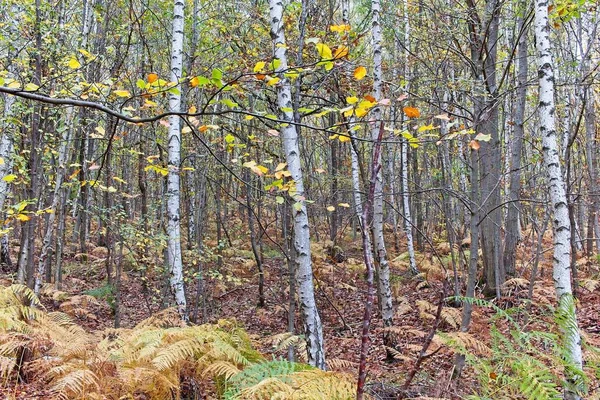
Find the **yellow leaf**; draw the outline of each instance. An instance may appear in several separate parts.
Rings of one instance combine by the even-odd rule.
[[[364,116],[368,113],[368,109],[362,107],[358,107],[355,111],[355,113],[356,117],[360,118]]]
[[[30,219],[27,215],[23,214],[18,214],[14,217],[20,221],[24,222],[29,220]]]
[[[25,91],[35,91],[39,89],[39,86],[33,83],[28,83],[25,87]]]
[[[130,92],[126,90],[116,90],[112,92],[119,97],[130,97]]]
[[[428,124],[430,125],[425,125],[418,128],[418,132],[423,132],[433,130],[437,128],[437,127],[432,124]]]
[[[4,165],[5,163],[5,162],[4,158],[0,157],[0,165]]]
[[[329,60],[334,58],[331,49],[325,44],[321,43],[317,43],[315,46],[318,53],[321,58],[321,59],[325,59]]]
[[[193,105],[189,108],[189,112],[190,114],[194,114],[198,111],[197,110],[196,106],[194,106]]]
[[[190,86],[193,88],[197,86],[198,86],[199,82],[199,78],[197,76],[193,77],[190,81]]]
[[[346,142],[348,142],[352,139],[349,136],[345,135],[339,135],[338,137],[339,141],[343,143]]]
[[[265,67],[266,63],[263,61],[261,61],[256,63],[253,69],[253,72],[256,73],[260,72]]]
[[[69,61],[68,62],[68,66],[73,69],[77,69],[81,67],[81,65],[78,60],[74,57],[71,57]]]
[[[350,25],[346,24],[342,24],[340,25],[334,25],[330,26],[330,31],[340,33],[349,32],[351,29]]]
[[[346,100],[348,104],[354,104],[358,102],[358,98],[354,96],[349,96],[351,97],[347,97]]]
[[[255,117],[251,115],[247,115],[243,118],[246,120],[251,120]]]
[[[190,127],[186,126],[187,127],[182,128],[181,133],[184,134],[190,133],[192,131]]]
[[[364,66],[360,66],[355,69],[353,74],[356,80],[361,80],[366,76],[367,72],[366,68]]]
[[[283,169],[287,166],[287,163],[279,163],[276,168],[275,171],[279,171]]]
[[[348,47],[342,45],[338,47],[335,52],[333,58],[336,59],[342,58],[348,55],[349,51]]]
[[[339,203],[338,206],[346,208],[348,208],[351,206],[347,203]]]
[[[273,86],[280,82],[280,78],[274,77],[276,78],[271,78],[267,81],[267,85],[269,86]]]
[[[17,177],[17,175],[11,174],[9,174],[1,179],[9,183],[13,182]]]
[[[327,209],[326,207],[327,211],[332,212],[335,210],[335,207],[330,205],[329,207],[328,205]]]

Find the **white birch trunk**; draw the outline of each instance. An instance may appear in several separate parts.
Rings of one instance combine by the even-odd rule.
[[[360,172],[358,148],[358,142],[356,138],[354,127],[354,116],[350,116],[348,123],[348,132],[351,138],[350,148],[351,158],[351,169],[353,193],[354,205],[356,216],[360,219],[362,215],[362,204],[360,178]],[[342,22],[347,25],[350,25],[350,7],[349,0],[342,0]],[[348,71],[350,76],[350,71]]]
[[[377,176],[375,190],[373,209],[373,226],[374,244],[376,256],[378,263],[378,286],[380,302],[380,308],[385,328],[393,325],[393,307],[390,280],[390,271],[384,239],[383,218],[383,175],[380,170]],[[373,92],[376,101],[382,100],[382,35],[379,18],[380,16],[380,4],[379,0],[372,0],[372,21],[373,57],[374,64],[373,77]],[[380,106],[376,105],[373,109],[372,115],[373,123],[371,134],[373,141],[377,140],[381,128],[382,118],[382,112]],[[381,154],[378,160],[375,160],[375,165],[381,165]]]
[[[276,71],[280,80],[277,84],[277,104],[280,109],[280,119],[287,123],[281,127],[281,135],[289,171],[294,181],[296,189],[295,193],[290,193],[296,202],[293,208],[294,239],[297,287],[299,302],[304,324],[309,364],[325,370],[325,357],[322,325],[315,301],[311,257],[309,224],[304,194],[303,177],[301,165],[297,131],[294,122],[292,107],[291,84],[283,74],[288,68],[283,19],[283,0],[269,0],[271,32],[274,48],[274,58],[281,62]]]
[[[180,211],[180,174],[181,140],[180,118],[172,114],[169,118],[168,141],[168,166],[167,189],[167,233],[168,237],[167,256],[170,274],[170,284],[175,300],[179,314],[184,322],[188,320],[186,300],[184,286],[181,246]],[[178,82],[182,76],[184,28],[184,0],[175,0],[172,31],[171,73],[170,78],[171,82]],[[169,112],[179,112],[181,108],[181,93],[172,91],[169,96]]]
[[[574,303],[572,295],[570,262],[571,258],[570,238],[571,234],[566,192],[564,179],[561,169],[555,124],[554,77],[550,37],[550,29],[548,15],[548,0],[537,0],[535,4],[535,33],[538,63],[539,91],[539,105],[540,133],[542,137],[542,148],[545,166],[548,175],[550,199],[554,214],[553,222],[554,232],[554,252],[553,277],[560,310],[569,320],[569,326],[563,326],[563,338],[569,366],[574,367],[581,371],[583,365],[580,334],[578,329]],[[567,384],[565,388],[565,399],[580,399],[577,390],[580,383],[577,374],[567,368]]]
[[[408,178],[408,150],[409,144],[407,139],[404,137],[401,144],[402,148],[402,192],[404,219],[404,224],[409,256],[409,269],[412,274],[418,274],[418,269],[416,264],[416,260],[414,246],[412,231],[412,221],[411,217],[409,193]]]
[[[12,167],[12,155],[14,146],[13,139],[13,134],[11,131],[11,125],[8,121],[12,115],[12,111],[15,100],[15,97],[10,95],[4,95],[4,109],[3,118],[4,122],[1,127],[0,150],[0,157],[2,160],[0,163],[0,210],[4,210],[5,202],[9,192],[9,183],[3,179],[6,175],[10,174]]]
[[[50,207],[50,212],[47,223],[46,230],[43,241],[41,253],[38,261],[38,265],[35,277],[34,288],[35,295],[38,295],[43,282],[43,278],[45,275],[46,262],[50,251],[54,229],[54,223],[56,216],[56,212],[60,199],[60,193],[65,175],[68,150],[70,147],[70,141],[73,112],[73,107],[69,107],[67,111],[66,123],[67,127],[64,131],[59,149],[59,156],[57,162],[57,168],[52,203]]]

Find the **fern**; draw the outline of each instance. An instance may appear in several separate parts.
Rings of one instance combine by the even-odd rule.
[[[461,301],[493,308],[496,312],[490,331],[491,343],[489,347],[465,333],[440,333],[433,339],[464,355],[468,365],[472,366],[479,383],[478,396],[472,396],[468,399],[503,399],[556,400],[562,398],[561,392],[565,386],[571,384],[577,387],[583,387],[585,376],[584,372],[574,367],[572,360],[566,357],[565,344],[560,341],[563,336],[551,331],[524,330],[517,322],[521,309],[502,310],[487,301],[461,298]],[[557,310],[552,314],[555,326],[562,331],[577,328],[573,318],[575,305],[571,296],[565,296],[561,301]],[[548,322],[543,319],[537,321],[536,317],[528,316],[527,320],[534,326],[541,321],[546,327]],[[593,354],[596,350],[591,346],[585,350]]]

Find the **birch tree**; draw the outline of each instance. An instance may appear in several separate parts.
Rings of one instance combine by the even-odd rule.
[[[378,286],[380,302],[380,306],[383,322],[385,327],[389,327],[393,325],[393,307],[390,280],[390,270],[384,238],[383,219],[383,176],[380,170],[376,177],[373,205],[373,242],[375,250],[376,259],[378,263]],[[383,84],[382,77],[382,34],[380,22],[380,4],[379,0],[373,0],[371,4],[372,18],[373,64],[373,95],[377,102],[382,100],[382,88]],[[372,115],[373,123],[371,130],[372,141],[375,142],[379,139],[380,126],[382,118],[382,110],[377,104],[373,109]],[[373,165],[381,165],[381,155],[379,152],[379,159],[373,161]]]
[[[297,132],[292,109],[291,83],[285,75],[288,68],[286,42],[284,31],[283,10],[283,0],[269,0],[271,36],[273,40],[274,52],[274,59],[279,61],[275,71],[279,80],[276,86],[277,96],[277,106],[280,111],[280,119],[285,122],[281,128],[281,136],[289,172],[295,184],[295,191],[291,194],[295,202],[293,209],[294,241],[297,285],[300,309],[303,317],[309,364],[325,370],[325,355],[322,325],[315,301],[311,259],[309,223],[304,194],[303,175],[301,166]]]
[[[559,312],[563,315],[567,322],[563,322],[562,331],[567,365],[566,372],[565,400],[580,400],[581,379],[583,363],[582,357],[581,342],[576,316],[571,283],[571,227],[564,179],[561,169],[561,163],[558,150],[555,117],[555,85],[548,13],[548,0],[537,0],[535,4],[535,34],[538,66],[539,88],[539,104],[538,108],[544,165],[548,176],[548,187],[553,215],[554,245],[553,270],[553,277],[556,293],[559,303]]]
[[[188,319],[183,276],[183,268],[181,246],[180,211],[180,170],[181,148],[181,130],[179,117],[175,115],[170,115],[168,133],[168,165],[167,188],[167,224],[168,246],[167,253],[170,276],[170,284],[175,300],[179,314],[184,321]],[[182,76],[184,28],[184,0],[175,0],[172,29],[171,66],[171,73],[170,78],[171,82],[178,82]],[[181,112],[181,93],[177,90],[171,90],[169,96],[169,111],[173,113]]]

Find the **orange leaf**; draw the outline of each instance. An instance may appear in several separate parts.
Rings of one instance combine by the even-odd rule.
[[[193,77],[190,81],[190,86],[193,88],[197,86],[198,86],[199,82],[199,78],[197,76]]]
[[[469,145],[473,150],[477,150],[481,147],[480,146],[479,142],[475,140],[471,140],[469,144]]]
[[[356,80],[361,80],[366,76],[367,72],[366,68],[364,66],[360,66],[355,69],[353,74]]]
[[[420,117],[420,112],[417,108],[408,106],[407,106],[403,108],[404,114],[409,118],[416,118]]]
[[[147,79],[149,83],[152,83],[158,80],[158,75],[154,73],[150,73],[149,75],[148,73]]]
[[[339,59],[347,56],[349,52],[349,50],[347,46],[343,46],[343,45],[335,49],[333,56],[334,59]]]
[[[370,102],[375,104],[376,100],[372,95],[365,95],[364,98]]]

